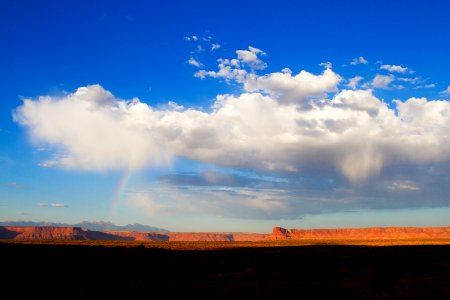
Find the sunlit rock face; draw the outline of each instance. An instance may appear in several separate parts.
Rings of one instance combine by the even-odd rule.
[[[273,240],[279,240],[324,239],[340,239],[345,240],[352,239],[356,240],[379,239],[429,239],[450,238],[450,227],[419,228],[399,227],[386,227],[382,228],[378,227],[368,228],[356,228],[334,229],[290,229],[290,230],[279,227],[274,227],[272,234],[267,238]]]

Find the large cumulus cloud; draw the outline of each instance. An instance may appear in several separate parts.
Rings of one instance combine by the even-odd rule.
[[[303,70],[299,75],[293,76],[289,73],[270,73],[262,76],[252,75],[255,89],[248,89],[237,95],[218,95],[210,110],[183,109],[173,104],[161,109],[153,107],[136,99],[126,100],[119,99],[99,85],[80,87],[73,93],[61,97],[43,96],[33,99],[25,99],[23,103],[14,113],[14,119],[27,130],[33,141],[38,144],[47,144],[55,148],[55,155],[46,164],[69,168],[99,171],[111,169],[124,169],[135,170],[158,164],[169,164],[174,157],[182,156],[187,158],[229,167],[235,167],[257,171],[300,173],[304,168],[331,169],[339,171],[351,182],[361,182],[379,173],[383,167],[398,164],[415,165],[450,160],[450,103],[446,101],[412,98],[404,102],[396,101],[393,109],[372,94],[371,90],[336,90],[340,77],[328,68],[322,75],[314,75]],[[308,86],[312,93],[302,93]],[[327,83],[329,78],[334,78],[334,84]],[[326,97],[326,93],[333,92],[333,96]],[[305,79],[310,83],[303,88]],[[242,84],[249,83],[247,76]]]

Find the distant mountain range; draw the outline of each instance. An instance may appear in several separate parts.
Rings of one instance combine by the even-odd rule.
[[[144,232],[169,232],[168,230],[152,226],[144,225],[136,223],[137,224],[130,224],[122,226],[116,225],[110,222],[106,221],[92,221],[94,222],[85,221],[75,224],[58,223],[48,222],[19,221],[3,221],[5,222],[0,222],[0,226],[42,226],[65,227],[80,227],[96,231],[122,230]]]

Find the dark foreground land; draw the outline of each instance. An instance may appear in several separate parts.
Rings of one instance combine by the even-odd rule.
[[[2,258],[2,288],[4,293],[11,291],[18,299],[25,295],[91,298],[123,298],[168,299],[177,296],[181,299],[202,298],[223,299],[280,299],[284,297],[299,299],[316,299],[320,297],[369,299],[450,299],[450,245],[412,246],[330,246],[241,247],[210,250],[174,250],[141,246],[123,247],[108,247],[97,245],[71,244],[36,244],[0,242],[0,251]]]

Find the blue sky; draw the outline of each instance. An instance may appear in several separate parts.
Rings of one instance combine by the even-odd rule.
[[[108,220],[118,224],[141,223],[181,231],[268,231],[274,225],[301,228],[318,227],[399,226],[449,226],[450,114],[450,38],[450,8],[446,1],[411,2],[381,1],[363,4],[358,1],[277,1],[206,3],[199,1],[180,2],[110,1],[3,1],[0,5],[0,173],[0,219],[76,223],[83,220]]]

